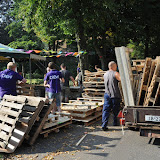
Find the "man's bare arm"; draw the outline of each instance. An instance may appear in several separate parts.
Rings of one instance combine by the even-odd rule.
[[[117,72],[116,71],[115,76],[118,81],[121,81],[121,78],[119,73]]]
[[[26,83],[27,80],[24,78],[22,80],[23,83]]]
[[[46,87],[50,88],[50,85],[46,83],[48,82],[45,80],[44,83],[44,87]]]
[[[62,81],[63,84],[65,81],[65,79],[63,78],[59,79]]]
[[[27,80],[24,78],[20,81],[19,79],[17,82],[17,84],[21,85],[25,84]]]

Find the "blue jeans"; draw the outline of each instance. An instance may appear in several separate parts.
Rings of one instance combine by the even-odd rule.
[[[54,99],[55,97],[56,101],[56,105],[59,111],[61,104],[61,93],[59,92],[60,93],[56,93],[48,92],[48,98],[50,99]]]
[[[103,128],[107,127],[108,123],[108,121],[110,114],[111,109],[112,109],[114,116],[114,121],[113,125],[117,125],[117,116],[119,112],[120,108],[120,98],[110,98],[108,94],[105,93],[104,96],[104,102],[102,116],[102,127],[105,127]]]

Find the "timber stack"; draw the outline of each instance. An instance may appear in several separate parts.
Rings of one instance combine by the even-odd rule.
[[[77,98],[77,100],[70,100],[69,103],[62,103],[61,107],[62,111],[61,115],[62,114],[71,117],[73,121],[81,123],[85,125],[86,126],[90,125],[98,121],[99,120],[101,120],[103,105],[104,99],[103,101],[104,91],[104,81],[103,76],[105,72],[106,71],[90,72],[86,70],[85,71],[85,80],[83,83],[84,89],[84,93],[82,93],[82,97]]]
[[[139,128],[140,130],[140,135],[144,136],[148,136],[152,138],[160,138],[160,57],[157,57],[154,59],[148,57],[144,60],[133,60],[132,63],[132,68],[130,61],[128,61],[129,58],[128,49],[124,47],[116,47],[116,55],[119,69],[122,80],[122,88],[124,96],[125,106],[123,111],[125,116],[125,121],[127,122],[124,124],[130,128]],[[123,71],[124,69],[125,67],[125,72]]]
[[[85,73],[83,85],[85,87],[84,92],[83,94],[82,92],[82,96],[85,97],[95,97],[100,98],[104,97],[105,88],[104,83],[104,79],[103,77],[106,71],[90,72],[86,70],[85,69]]]

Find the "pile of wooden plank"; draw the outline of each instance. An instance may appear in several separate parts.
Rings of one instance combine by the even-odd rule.
[[[72,118],[73,121],[81,122],[86,126],[87,126],[96,122],[96,121],[101,119],[103,104],[103,99],[101,98],[94,98],[90,97],[92,98],[77,98],[77,100],[70,100],[69,103],[62,103],[61,109],[62,109],[61,115],[62,114]]]
[[[84,79],[83,86],[85,87],[84,92],[83,94],[82,92],[82,96],[85,97],[104,97],[105,88],[104,85],[104,77],[103,79],[104,74],[106,71],[90,72],[86,70],[84,74],[85,74]]]
[[[3,152],[10,153],[14,152],[17,147],[21,145],[24,140],[28,143],[28,144],[33,145],[38,136],[42,133],[43,129],[44,125],[45,127],[48,119],[48,116],[53,108],[55,104],[54,100],[53,99],[50,103],[48,99],[39,97],[25,96],[15,96],[5,95],[0,103],[0,152]],[[71,118],[66,120],[62,120],[64,121],[61,123],[65,123],[70,120],[71,122]],[[55,123],[55,121],[52,121],[51,124]],[[52,125],[52,131],[54,127]]]

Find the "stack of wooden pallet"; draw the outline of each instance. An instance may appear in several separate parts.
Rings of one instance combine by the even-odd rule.
[[[160,57],[155,58],[157,59],[146,58],[144,65],[143,71],[140,73],[139,74],[140,77],[137,90],[137,96],[135,97],[136,103],[136,105],[149,106],[151,106],[160,105],[159,101],[158,103],[159,89],[159,79],[158,79],[160,75],[159,76],[160,68]]]
[[[148,58],[144,60],[139,60],[133,61],[133,66],[131,69],[130,65],[130,61],[128,61],[129,57],[126,53],[127,49],[124,47],[116,47],[116,55],[122,81],[122,87],[124,95],[125,105],[127,106],[125,106],[123,111],[125,116],[125,125],[132,128],[139,128],[140,130],[140,135],[152,137],[156,138],[160,138],[160,57],[156,57],[156,59]],[[133,74],[132,73],[131,71],[133,71]]]
[[[85,87],[84,92],[82,95],[84,97],[103,97],[104,95],[105,90],[104,87],[104,78],[103,78],[105,71],[92,72],[86,71],[85,71],[85,73],[83,85]]]
[[[93,98],[89,97],[91,98],[77,98],[77,100],[70,100],[69,103],[62,103],[61,109],[62,109],[61,115],[62,114],[73,118],[73,120],[78,122],[82,122],[87,126],[91,124],[96,122],[96,121],[101,119],[103,104],[103,99],[101,98]]]
[[[48,119],[48,116],[53,108],[55,104],[55,102],[53,101],[49,102],[49,100],[44,98],[27,96],[15,96],[5,95],[0,103],[0,152],[3,152],[10,153],[14,152],[16,148],[22,144],[23,140],[24,140],[31,145],[34,143],[38,136],[42,133],[43,129],[43,128],[46,124]],[[65,120],[61,123],[65,123],[69,121],[70,120]],[[50,122],[53,123],[55,122]]]

